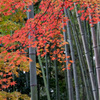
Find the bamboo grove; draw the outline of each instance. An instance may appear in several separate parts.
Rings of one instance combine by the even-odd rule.
[[[42,0],[0,0],[0,100],[31,100],[47,100],[100,100],[100,0]]]

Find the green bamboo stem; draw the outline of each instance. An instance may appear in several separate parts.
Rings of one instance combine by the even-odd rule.
[[[98,22],[97,25],[97,47],[99,55],[100,57],[100,22]]]
[[[85,71],[86,72],[83,68],[85,68],[84,62],[81,51],[80,50],[80,45],[78,44],[76,35],[77,35],[76,31],[74,27],[75,25],[72,23],[71,18],[69,11],[67,11],[68,17],[69,17],[72,28],[74,38],[75,42],[78,55],[79,60],[82,73],[84,83],[85,87],[86,94],[87,96],[87,100],[90,100],[88,89],[88,87],[85,76],[86,75]]]
[[[74,100],[73,91],[72,83],[71,76],[71,70],[67,69],[67,73],[68,85],[68,90],[69,96],[69,100]],[[68,44],[66,44],[65,47],[65,55],[68,56],[69,56]],[[67,41],[67,37],[65,32],[63,30],[64,40]],[[66,58],[67,62],[66,63],[66,69],[69,62],[69,60],[70,59]],[[65,30],[65,27],[62,28]]]
[[[98,51],[97,46],[96,36],[94,28],[94,27],[95,26],[91,27],[91,31],[92,37],[93,47],[95,59],[96,71],[97,76],[98,88],[99,96],[99,100],[100,100],[100,60]],[[89,18],[92,19],[91,14],[89,14]],[[91,23],[90,25],[92,25]]]
[[[77,9],[75,3],[74,3],[76,14],[78,22],[81,35],[84,48],[86,59],[88,66],[90,77],[91,82],[92,86],[93,96],[94,96],[94,100],[97,100],[97,94],[96,87],[94,79],[94,74],[93,73],[92,66],[90,58],[89,51],[86,41],[82,27],[81,22],[81,21],[77,12]]]
[[[47,55],[46,53],[45,58],[46,69],[46,73],[47,85],[48,89],[50,92],[49,85],[49,75],[48,62]]]
[[[88,35],[89,39],[90,47],[91,54],[90,54],[92,58],[91,57],[92,61],[92,66],[94,66],[93,55],[92,43],[91,36],[90,28],[89,25],[89,21],[87,27],[88,25],[88,31],[89,37]],[[95,68],[94,69],[95,71]],[[95,75],[95,74],[94,73],[94,75]]]
[[[25,72],[26,82],[26,87],[27,89],[29,85],[29,81],[28,77],[29,73],[27,72]],[[26,53],[25,56],[27,56]]]
[[[87,33],[87,29],[86,25],[87,27],[86,22],[86,21],[87,20],[83,21],[84,27],[84,34],[86,41],[86,42],[89,47],[90,54],[91,60],[92,69],[94,66],[92,65],[94,65],[93,61],[93,57],[92,46],[91,36],[89,27],[88,26],[88,31]],[[90,95],[92,95],[91,90],[93,89],[89,88]],[[95,71],[95,67],[94,69],[93,73]],[[94,82],[96,80],[95,78]],[[95,72],[94,75],[95,77]],[[88,23],[87,22],[87,24],[88,24]]]
[[[50,53],[49,54],[49,84],[51,81],[51,62]],[[50,97],[51,95],[51,90],[49,90],[50,93]],[[49,47],[49,50],[51,53],[51,49]],[[50,83],[49,85],[49,89],[50,89]],[[50,46],[51,48],[51,43]]]
[[[59,91],[58,78],[58,71],[57,60],[54,60],[55,73],[55,79],[56,83],[55,81],[56,91],[56,100],[60,100]],[[56,50],[56,45],[54,49]],[[57,55],[54,56],[57,57]]]
[[[68,87],[68,83],[67,79],[68,81],[67,76],[67,72],[68,71],[64,70],[65,78],[66,90],[66,96],[68,100],[68,91],[67,93]]]
[[[78,85],[77,76],[76,69],[75,58],[73,50],[73,46],[71,37],[71,33],[70,29],[69,20],[67,23],[67,32],[69,39],[68,38],[70,47],[71,53],[71,55],[73,62],[72,66],[73,64],[73,71],[75,84],[76,98],[76,100],[80,100],[79,93]],[[65,7],[64,8],[65,17],[67,17],[67,15]],[[68,9],[67,8],[67,10],[68,10]]]
[[[26,89],[28,86],[28,72],[25,73],[26,79]]]
[[[49,91],[47,85],[46,77],[45,74],[42,63],[40,56],[39,54],[38,57],[38,58],[41,69],[43,77],[45,87],[46,91],[47,97],[48,100],[51,100],[50,97]]]

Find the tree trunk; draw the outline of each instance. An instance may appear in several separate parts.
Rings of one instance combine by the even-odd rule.
[[[73,72],[75,84],[76,98],[76,100],[80,100],[79,93],[78,85],[77,76],[76,69],[75,58],[73,50],[73,46],[71,37],[71,33],[69,24],[69,20],[67,23],[67,33],[69,38],[69,42],[71,53],[71,57],[73,61],[73,65],[72,63],[73,67]],[[66,10],[64,6],[64,9],[65,17],[67,17]],[[67,10],[68,10],[68,9],[67,8]]]
[[[48,63],[47,55],[46,53],[45,58],[46,69],[46,73],[47,85],[48,91],[50,91],[49,86],[49,76]]]
[[[91,31],[92,37],[93,47],[95,59],[96,71],[97,76],[98,88],[99,96],[99,100],[100,100],[100,60],[98,51],[97,47],[96,36],[94,29],[94,27],[91,27]],[[89,13],[89,18],[92,19],[91,15]],[[92,25],[91,23],[90,25]]]
[[[84,61],[82,55],[81,51],[80,50],[80,45],[78,44],[76,34],[77,34],[75,29],[74,26],[76,26],[72,23],[71,18],[69,11],[67,11],[68,17],[70,18],[70,22],[72,27],[73,34],[75,42],[78,55],[79,60],[82,73],[84,83],[85,87],[86,94],[87,96],[87,100],[90,100],[88,89],[88,84],[86,80],[86,77],[84,76],[87,76],[85,69]]]
[[[93,72],[90,58],[89,51],[85,38],[84,33],[82,28],[81,21],[77,12],[77,9],[75,4],[75,9],[78,22],[81,35],[84,48],[86,59],[88,66],[90,77],[91,82],[92,86],[93,96],[94,96],[94,100],[97,100],[97,94],[96,87],[94,79],[94,75]]]
[[[66,90],[66,99],[68,100],[68,83],[67,79],[68,81],[67,76],[67,71],[65,69],[64,74],[65,72],[65,78]],[[66,65],[65,66],[66,68]]]
[[[54,62],[55,72],[55,79],[56,83],[55,81],[56,91],[56,100],[60,100],[59,91],[59,90],[58,77],[58,71],[57,60],[55,58]],[[56,47],[55,45],[55,49],[56,51]],[[57,57],[57,55],[54,56]]]
[[[67,73],[68,85],[68,90],[69,96],[69,100],[74,100],[73,91],[72,83],[71,74],[71,70],[67,69]],[[68,45],[66,43],[65,48],[65,52],[66,56],[69,56]],[[67,37],[65,32],[63,32],[65,42],[66,40],[67,42]],[[66,63],[66,69],[69,62],[69,60],[70,59],[66,58],[67,62]],[[62,28],[65,29],[65,27]]]
[[[97,47],[99,55],[100,57],[100,22],[98,22],[97,25]]]
[[[34,61],[30,62],[30,80],[31,94],[31,100],[38,100],[37,95],[37,81],[36,68],[36,53],[35,48],[30,47],[29,50],[29,58],[30,58]],[[28,14],[28,20],[30,18],[34,18],[34,12],[33,5],[30,5],[29,8],[31,10]],[[30,32],[29,34],[29,39],[33,38],[30,36]],[[30,26],[30,28],[31,28],[31,27]],[[30,45],[30,44],[29,43],[29,45]]]
[[[47,96],[47,99],[50,100],[51,100],[50,97],[49,91],[47,86],[47,82],[46,79],[45,74],[42,63],[40,56],[39,54],[38,57],[38,58],[41,69],[43,77],[43,79],[44,83]]]

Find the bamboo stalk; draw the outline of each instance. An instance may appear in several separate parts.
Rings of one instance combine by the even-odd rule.
[[[100,57],[100,22],[98,22],[97,25],[97,47],[99,55]]]
[[[89,26],[88,29],[88,33],[87,31],[87,27],[86,27],[88,23],[86,25],[86,20],[83,21],[84,27],[84,34],[85,32],[84,36],[85,34],[85,39],[87,44],[89,48],[90,53],[90,57],[92,68],[93,68],[94,76],[95,78],[95,70],[93,61],[93,57],[92,44],[90,30]],[[92,89],[90,87],[90,93]],[[94,80],[95,82],[96,80],[97,79]],[[92,94],[91,92],[90,95]],[[96,82],[96,83],[97,83],[98,82]],[[97,87],[96,86],[96,88],[97,88]]]
[[[86,41],[82,27],[81,22],[81,21],[77,12],[77,9],[75,4],[74,2],[76,14],[78,22],[81,35],[84,48],[86,59],[88,66],[90,77],[91,82],[92,86],[93,96],[94,96],[94,100],[97,100],[97,94],[96,87],[94,79],[94,75],[93,72],[90,58],[89,51]]]
[[[34,61],[30,62],[30,80],[31,94],[31,100],[38,100],[37,95],[37,81],[36,68],[36,54],[35,56],[36,53],[35,48],[30,47],[29,50],[29,58],[30,58]],[[33,4],[29,6],[29,9],[32,11],[28,12],[28,20],[30,18],[34,18],[34,11]],[[31,39],[30,32],[29,34],[29,39]],[[29,45],[30,45],[30,44],[29,43]]]
[[[78,55],[79,60],[82,73],[84,83],[85,87],[86,94],[87,96],[87,100],[90,100],[88,89],[88,84],[87,86],[88,82],[87,84],[86,79],[85,77],[86,73],[85,69],[82,68],[85,68],[84,62],[81,51],[80,50],[80,45],[78,44],[76,35],[77,35],[76,31],[74,27],[75,25],[72,23],[71,18],[69,11],[67,11],[68,16],[70,20],[70,24],[71,24],[74,38],[75,42]]]
[[[71,76],[71,70],[67,69],[67,73],[68,85],[68,90],[69,96],[69,100],[74,100],[73,91],[72,83]],[[65,55],[68,56],[69,56],[68,45],[66,43],[65,48]],[[65,42],[66,40],[67,42],[67,37],[65,32],[63,32]],[[66,68],[69,62],[69,60],[70,59],[66,58],[67,62],[66,63]],[[65,30],[65,27],[62,28]]]
[[[100,60],[98,51],[97,47],[96,36],[94,28],[94,27],[95,26],[91,27],[91,31],[92,37],[93,47],[95,59],[96,71],[97,76],[98,88],[99,96],[99,100],[100,100]],[[89,18],[92,19],[91,15],[89,13]],[[93,23],[89,24],[92,25],[92,24]]]
[[[67,76],[67,72],[68,71],[64,70],[65,78],[66,90],[66,96],[67,98],[65,99],[68,99],[68,91],[67,93],[68,87],[68,83],[67,79],[68,81]],[[66,65],[65,64],[65,66],[66,66]]]
[[[48,63],[47,55],[46,53],[45,58],[46,69],[46,73],[47,85],[48,90],[50,91],[49,86],[49,76]]]
[[[91,34],[89,25],[89,21],[88,24],[88,28],[89,38],[90,48],[91,54],[90,54],[92,58],[91,57],[92,61],[92,66],[94,66],[93,55],[92,42],[91,38]],[[94,67],[94,71],[95,73],[95,69]],[[95,74],[94,73],[94,75],[95,75]]]
[[[50,97],[49,91],[47,86],[47,82],[46,79],[45,74],[42,63],[40,56],[39,54],[38,57],[38,58],[41,69],[43,77],[45,88],[47,96],[47,99],[50,100],[51,100]]]
[[[51,82],[51,62],[50,53],[49,54],[49,83],[52,83]],[[49,92],[50,94],[50,98],[51,96],[51,90]],[[51,52],[51,49],[49,47],[49,51]],[[50,84],[49,85],[49,90],[50,88]],[[51,48],[51,43],[50,46]]]
[[[79,93],[78,85],[77,76],[76,69],[75,58],[73,50],[73,46],[71,37],[71,33],[69,24],[69,20],[67,23],[67,29],[68,31],[67,32],[69,39],[68,38],[70,47],[71,53],[71,55],[73,62],[72,66],[73,64],[73,71],[75,84],[76,98],[76,100],[80,100]],[[65,17],[67,17],[67,15],[65,7],[64,8]]]
[[[60,100],[59,91],[58,78],[58,71],[57,60],[55,58],[54,62],[55,72],[55,79],[56,83],[55,81],[56,91],[56,100]],[[55,49],[56,51],[56,47],[55,45]],[[57,57],[57,55],[54,56]]]
[[[28,72],[25,73],[26,77],[26,88],[28,88],[29,84],[28,85],[29,81],[28,76]]]

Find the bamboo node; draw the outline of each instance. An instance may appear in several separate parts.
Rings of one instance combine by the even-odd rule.
[[[38,86],[35,84],[31,84],[33,85],[29,85],[32,86]]]
[[[36,55],[36,53],[29,53],[29,55]]]

